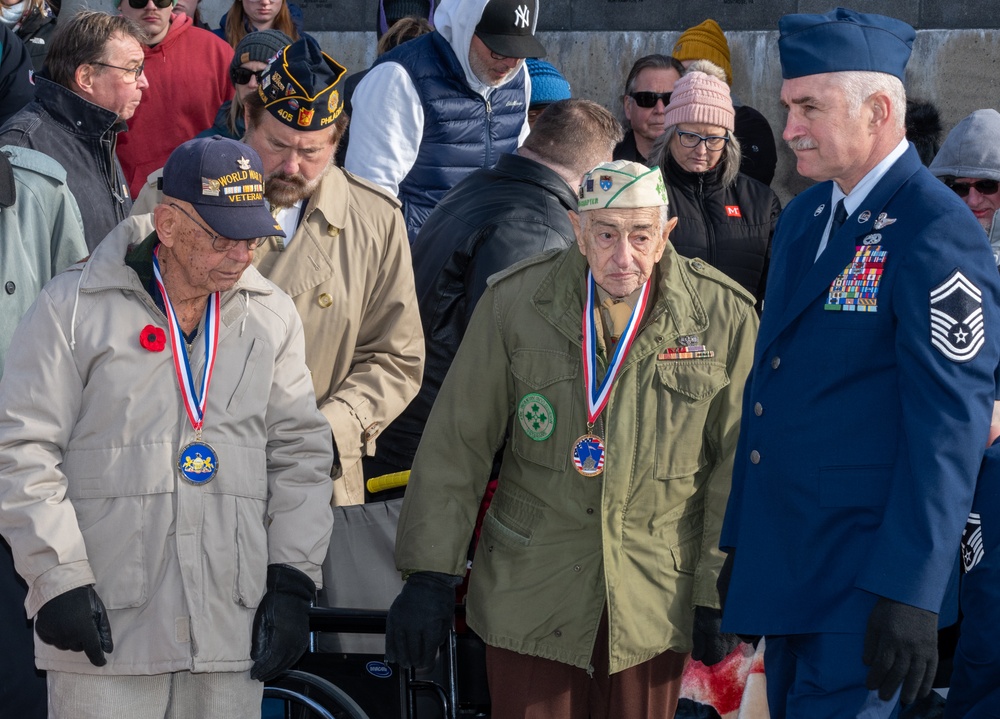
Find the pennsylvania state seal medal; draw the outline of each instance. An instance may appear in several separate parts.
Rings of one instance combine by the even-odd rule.
[[[218,457],[213,447],[205,442],[196,440],[183,447],[178,457],[178,468],[183,478],[194,485],[203,485],[213,480],[218,470],[219,462]]]
[[[522,398],[518,406],[517,415],[520,425],[527,436],[534,441],[543,441],[549,438],[554,431],[556,418],[554,409],[546,397],[537,393],[529,393]]]

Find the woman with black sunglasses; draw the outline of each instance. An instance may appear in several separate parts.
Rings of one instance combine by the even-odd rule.
[[[246,35],[237,45],[229,70],[229,76],[234,88],[234,98],[221,104],[213,126],[201,133],[199,137],[218,135],[232,139],[241,140],[245,131],[243,101],[251,92],[256,92],[260,79],[260,73],[267,67],[267,62],[282,49],[293,42],[290,37],[277,30],[265,30]]]
[[[755,297],[758,313],[762,308],[771,240],[781,207],[778,198],[769,187],[740,172],[741,154],[740,144],[734,133],[735,113],[724,71],[708,61],[700,60],[693,63],[674,87],[665,115],[665,130],[652,149],[649,165],[661,167],[670,200],[671,215],[680,219],[669,239],[680,255],[703,259],[738,282]]]

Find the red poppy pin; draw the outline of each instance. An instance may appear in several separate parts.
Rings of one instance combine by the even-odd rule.
[[[143,328],[140,334],[139,340],[142,347],[151,352],[160,352],[164,350],[166,342],[165,332],[160,328],[152,325],[148,325]]]

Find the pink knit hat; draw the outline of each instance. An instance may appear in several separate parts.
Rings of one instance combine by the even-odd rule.
[[[731,99],[729,86],[723,81],[699,71],[690,71],[677,81],[672,92],[670,102],[666,109],[665,125],[669,127],[684,123],[703,123],[723,127],[733,132],[735,115]]]

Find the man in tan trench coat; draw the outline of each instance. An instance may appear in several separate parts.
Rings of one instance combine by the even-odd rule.
[[[673,717],[687,654],[710,664],[720,661],[739,640],[720,634],[716,578],[723,561],[717,545],[731,477],[744,380],[750,366],[757,325],[752,298],[739,285],[700,260],[681,258],[669,244],[668,200],[659,170],[620,160],[600,165],[584,177],[574,226],[579,246],[528,258],[494,279],[480,302],[433,409],[415,459],[397,533],[396,562],[407,581],[389,613],[386,655],[406,666],[430,664],[452,616],[455,586],[465,573],[467,549],[495,452],[506,442],[497,492],[485,517],[473,564],[467,611],[468,624],[485,640],[494,719],[515,717],[648,719]]]

